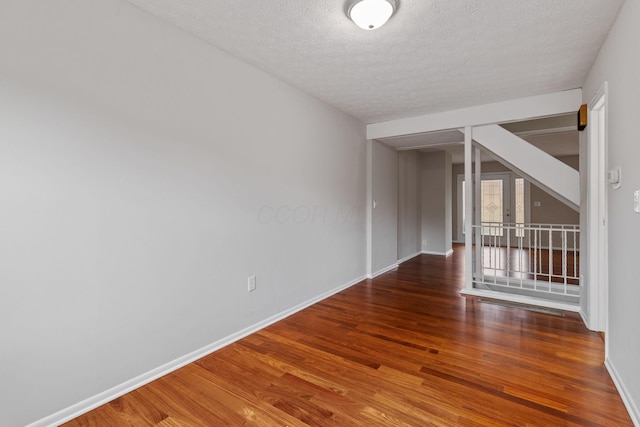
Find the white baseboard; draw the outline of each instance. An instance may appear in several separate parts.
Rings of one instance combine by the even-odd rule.
[[[367,278],[372,279],[376,277],[389,271],[399,267],[399,263],[395,263],[391,265],[380,270],[379,270],[376,272],[368,275]]]
[[[573,312],[577,312],[580,310],[579,306],[561,302],[549,301],[545,301],[538,299],[533,299],[530,297],[522,295],[510,294],[502,292],[480,289],[472,289],[462,288],[459,292],[463,295],[467,295],[488,298],[523,304],[543,306],[544,307],[553,309]]]
[[[398,260],[397,263],[398,264],[402,264],[402,263],[407,261],[421,254],[421,252],[416,252],[412,254],[403,258]]]
[[[640,427],[640,412],[637,406],[631,397],[627,389],[614,366],[611,362],[609,358],[605,360],[605,365],[614,383],[633,422],[635,427]]]
[[[158,367],[84,400],[30,424],[25,427],[54,427],[71,420],[104,404],[189,364],[245,337],[329,297],[366,279],[366,276],[362,276],[349,282],[261,321],[219,340]]]
[[[446,252],[430,251],[423,251],[420,253],[424,254],[431,255],[450,256],[454,252],[452,248],[450,250],[449,248]]]
[[[587,328],[588,329],[593,331],[594,330],[590,328],[588,319],[586,313],[581,309],[580,308],[579,314],[583,322]]]

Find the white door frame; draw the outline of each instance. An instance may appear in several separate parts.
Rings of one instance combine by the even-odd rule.
[[[608,188],[606,182],[607,156],[608,86],[606,81],[592,99],[588,106],[589,115],[588,119],[587,152],[588,159],[587,196],[587,258],[586,262],[588,303],[587,312],[588,327],[593,330],[605,332],[605,357],[608,353],[607,337],[608,335],[608,253],[607,249],[608,241],[608,220],[607,216],[608,194]]]

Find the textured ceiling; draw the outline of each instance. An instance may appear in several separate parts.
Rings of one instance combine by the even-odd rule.
[[[364,31],[355,26],[344,14],[345,0],[128,0],[133,4],[239,58],[368,123],[477,105],[575,88],[582,85],[623,0],[400,0],[399,10],[384,27],[374,31]]]

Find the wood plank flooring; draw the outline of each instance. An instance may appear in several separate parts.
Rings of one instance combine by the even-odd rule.
[[[603,365],[603,343],[600,334],[589,332],[575,313],[567,313],[565,318],[482,302],[459,294],[463,281],[463,247],[458,247],[451,257],[422,255],[406,262],[397,269],[372,280],[366,280],[330,298],[69,422],[66,426],[152,426],[171,427],[239,425],[286,426],[633,426],[616,390]]]

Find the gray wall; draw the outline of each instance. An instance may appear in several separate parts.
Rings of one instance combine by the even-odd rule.
[[[421,243],[420,193],[419,177],[418,172],[418,151],[400,151],[398,155],[398,248],[397,260],[400,260],[417,254],[421,251],[420,247]]]
[[[0,279],[0,408],[2,426],[22,426],[53,413],[357,279],[365,274],[365,129],[362,123],[158,20],[121,0],[90,2],[66,0],[47,2],[8,0],[2,3],[0,14]],[[247,276],[257,274],[257,291],[247,293]]]
[[[372,184],[372,199],[376,206],[372,211],[372,275],[397,263],[398,250],[398,154],[396,150],[376,141],[372,141],[373,157]]]
[[[535,185],[531,185],[530,195],[531,205],[531,222],[543,224],[579,224],[580,216],[579,212],[569,207],[554,197]],[[574,156],[558,156],[557,159],[579,171],[579,156]],[[539,207],[534,206],[534,202],[541,202]]]
[[[640,73],[640,57],[637,53],[637,42],[640,38],[640,1],[626,1],[585,83],[583,91],[584,102],[588,103],[605,81],[609,81],[608,116],[608,168],[622,167],[623,186],[618,190],[608,189],[609,259],[609,296],[608,323],[609,363],[621,382],[635,411],[636,422],[640,422],[638,407],[640,402],[640,335],[637,328],[640,323],[640,311],[637,306],[640,299],[640,287],[638,277],[638,243],[640,239],[640,214],[633,212],[633,192],[640,188],[640,169],[637,164],[640,157],[640,140],[637,126],[640,113],[640,87],[638,77]]]
[[[530,187],[531,223],[552,224],[579,224],[580,214],[535,185],[531,184]],[[459,233],[458,226],[458,208],[457,203],[458,197],[457,178],[459,174],[464,174],[464,164],[454,164],[452,170],[452,187],[453,201],[452,212],[453,222],[452,235],[455,241]],[[496,161],[482,162],[482,172],[510,172],[509,168]],[[562,156],[556,157],[561,161],[577,170],[579,166],[579,156]],[[539,207],[533,206],[535,201],[541,202]]]
[[[419,153],[420,159],[419,165],[420,169],[421,208],[422,252],[444,254],[452,249],[452,231],[451,178],[452,174],[451,161],[451,155],[443,151],[429,153]]]

